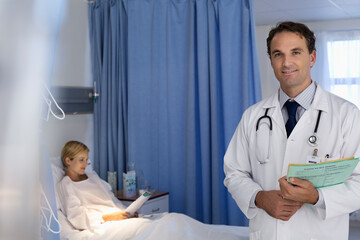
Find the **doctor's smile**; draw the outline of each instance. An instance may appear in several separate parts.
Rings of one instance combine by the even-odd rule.
[[[282,72],[285,74],[291,74],[297,71],[296,69],[294,70],[283,70]]]

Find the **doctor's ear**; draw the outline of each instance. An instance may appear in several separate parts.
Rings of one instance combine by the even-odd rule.
[[[313,51],[310,55],[310,67],[311,69],[314,65],[316,61],[316,52],[314,49]]]

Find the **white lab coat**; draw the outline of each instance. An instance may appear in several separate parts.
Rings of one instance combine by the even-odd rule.
[[[312,155],[314,148],[318,148],[318,156],[323,157],[327,154],[332,158],[339,158],[355,156],[360,157],[360,111],[356,106],[338,97],[323,90],[318,85],[313,102],[308,110],[302,115],[290,136],[287,139],[284,121],[278,99],[278,93],[252,106],[245,111],[228,147],[224,160],[224,169],[226,177],[224,183],[242,211],[250,220],[250,240],[260,239],[267,240],[305,240],[309,239],[326,240],[348,240],[349,213],[360,208],[360,163],[350,178],[343,184],[322,188],[326,209],[307,204],[303,205],[288,221],[277,220],[269,215],[262,209],[250,207],[250,201],[253,194],[258,190],[279,190],[278,179],[286,175],[289,163],[306,163],[307,156]],[[269,127],[265,124],[261,124],[256,139],[256,124],[258,119],[264,115],[266,108],[270,108],[268,114],[271,118],[273,127],[272,135],[269,142]],[[307,142],[308,138],[313,134],[319,110],[323,110],[318,129],[318,147],[311,147]],[[267,156],[267,143],[270,148],[270,155],[269,162],[265,164],[258,164],[258,157],[264,160]]]

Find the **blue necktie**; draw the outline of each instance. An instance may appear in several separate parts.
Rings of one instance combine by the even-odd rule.
[[[285,106],[288,112],[288,116],[289,116],[288,120],[285,125],[287,133],[287,136],[288,138],[291,133],[296,124],[296,114],[297,108],[299,105],[297,102],[293,101],[287,101],[285,104]]]

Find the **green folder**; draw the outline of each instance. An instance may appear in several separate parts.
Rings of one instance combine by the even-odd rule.
[[[313,184],[315,188],[320,188],[333,185],[340,184],[347,180],[359,162],[359,158],[348,158],[342,159],[322,162],[314,164],[289,164],[288,168],[287,181],[289,182],[289,177],[294,177],[309,181]]]

